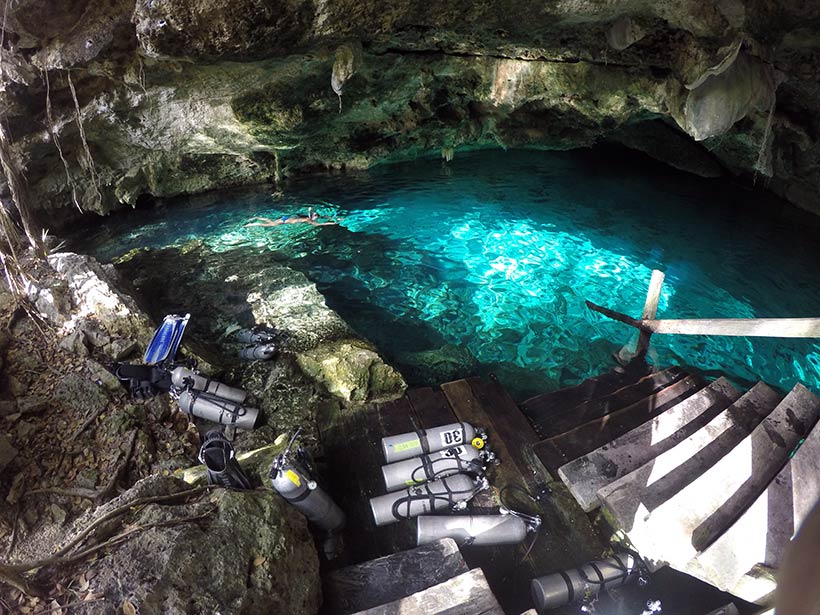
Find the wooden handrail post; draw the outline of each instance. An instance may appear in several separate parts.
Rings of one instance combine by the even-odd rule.
[[[658,270],[653,270],[642,315],[641,320],[653,320],[655,319],[665,274]],[[635,357],[644,359],[648,350],[651,336],[651,332],[644,329],[640,332],[637,344]]]

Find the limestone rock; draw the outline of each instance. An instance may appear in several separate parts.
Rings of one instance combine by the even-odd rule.
[[[689,92],[684,109],[684,126],[687,132],[698,141],[725,133],[739,120],[746,116],[752,110],[768,109],[774,105],[776,84],[773,72],[769,66],[750,56],[741,53],[731,65],[717,74],[710,76],[700,85]]]
[[[307,375],[320,383],[332,394],[342,399],[345,403],[356,404],[387,401],[402,396],[406,385],[400,374],[383,362],[377,353],[370,347],[357,340],[340,340],[323,344],[313,349],[297,354],[297,361],[300,367]]]
[[[612,48],[619,51],[623,50],[645,37],[645,33],[639,24],[634,20],[628,17],[622,17],[615,21],[606,33],[607,41]]]
[[[57,274],[61,276],[66,285],[71,298],[71,315],[75,318],[92,318],[104,328],[104,333],[94,333],[94,338],[105,344],[104,334],[113,337],[125,337],[138,340],[146,346],[153,333],[153,328],[148,319],[138,307],[133,298],[116,288],[109,273],[92,257],[67,252],[49,255],[48,262]],[[64,319],[68,313],[61,311]]]
[[[4,434],[0,434],[0,471],[4,470],[17,456],[18,452],[12,445],[10,439]]]
[[[204,515],[202,520],[146,530],[113,549],[89,565],[92,591],[104,593],[107,602],[80,607],[77,611],[86,615],[109,613],[111,604],[118,605],[127,599],[144,615],[197,613],[248,614],[288,613],[294,615],[314,615],[320,606],[320,591],[318,557],[304,517],[272,491],[231,491],[217,489],[196,502],[149,504],[127,521],[133,525],[146,525]],[[153,477],[139,482],[130,490],[96,511],[97,516],[136,497],[180,491],[190,487],[180,480]]]

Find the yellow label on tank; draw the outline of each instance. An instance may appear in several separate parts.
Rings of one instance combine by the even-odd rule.
[[[410,479],[405,481],[406,486],[412,486],[423,483],[425,481],[421,480],[416,480]]]
[[[301,486],[301,479],[299,475],[292,470],[287,470],[285,474],[292,483],[298,487]]]
[[[420,440],[418,439],[405,442],[394,445],[395,452],[399,452],[411,449],[420,447]]]

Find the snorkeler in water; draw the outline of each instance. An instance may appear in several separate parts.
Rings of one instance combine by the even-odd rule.
[[[307,216],[292,216],[286,215],[276,219],[272,219],[261,217],[254,217],[253,220],[260,220],[257,222],[251,222],[244,225],[246,227],[260,226],[263,227],[277,226],[283,224],[308,223],[317,226],[339,225],[336,220],[320,221],[321,216],[310,207]]]

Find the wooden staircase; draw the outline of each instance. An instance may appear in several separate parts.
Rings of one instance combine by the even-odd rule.
[[[337,570],[325,576],[323,584],[324,598],[323,612],[339,615],[393,615],[399,613],[405,615],[505,615],[493,594],[481,569],[469,569],[453,539],[445,539],[440,541]]]
[[[548,470],[562,479],[585,512],[601,507],[611,521],[624,531],[635,548],[655,569],[667,564],[750,602],[764,603],[775,586],[773,574],[780,564],[784,549],[820,495],[820,428],[814,428],[820,415],[820,400],[799,383],[785,397],[761,381],[743,394],[722,377],[709,383],[676,367],[655,373],[619,369],[568,389],[541,395],[526,401],[522,407],[543,439],[532,447],[535,454]]]

